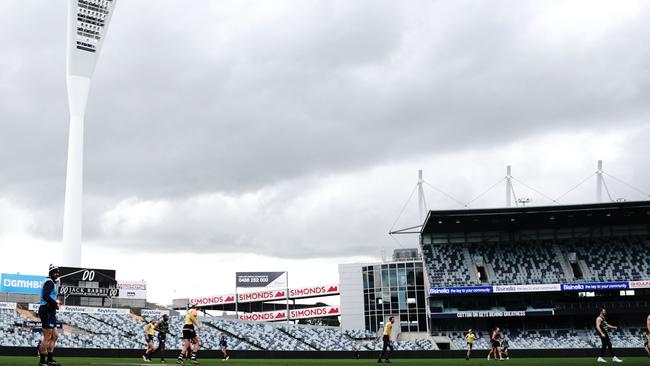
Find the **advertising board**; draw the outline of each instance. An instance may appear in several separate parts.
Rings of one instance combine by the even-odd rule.
[[[287,288],[287,272],[236,272],[236,287],[241,288]]]
[[[2,273],[0,276],[0,292],[23,294],[39,295],[42,287],[42,285],[46,278],[46,276],[25,275],[19,274],[14,274]]]

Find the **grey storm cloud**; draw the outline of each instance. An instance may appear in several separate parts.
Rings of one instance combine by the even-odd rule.
[[[593,130],[613,125],[634,126],[645,124],[650,114],[650,55],[646,36],[650,31],[650,10],[645,4],[637,14],[587,42],[577,38],[548,39],[545,32],[555,24],[539,24],[540,11],[554,2],[309,1],[216,3],[212,1],[123,1],[119,1],[95,74],[86,116],[85,153],[86,235],[102,238],[101,215],[129,197],[173,201],[217,192],[236,195],[303,177],[351,171],[419,155],[487,148],[548,132]],[[0,191],[33,208],[39,217],[36,232],[56,238],[63,204],[67,132],[67,103],[65,85],[65,8],[63,2],[41,1],[4,1],[0,7],[0,162]],[[208,221],[195,227],[190,220],[179,225],[162,220],[163,231],[176,242],[184,240],[183,227],[201,230]],[[235,242],[242,237],[217,231],[196,242]]]

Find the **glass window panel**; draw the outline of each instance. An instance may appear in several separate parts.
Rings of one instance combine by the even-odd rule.
[[[397,274],[397,283],[399,287],[405,287],[407,284],[407,280],[406,269],[404,268],[399,268]]]
[[[413,268],[407,268],[406,271],[406,277],[407,285],[410,286],[414,286],[416,285],[415,280],[415,272]]]
[[[389,284],[390,287],[396,287],[398,286],[397,275],[397,271],[394,267],[393,269],[390,269],[389,276],[390,283]]]

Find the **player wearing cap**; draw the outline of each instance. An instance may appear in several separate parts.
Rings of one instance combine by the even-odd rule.
[[[58,335],[56,328],[56,311],[59,307],[58,294],[58,286],[56,283],[60,275],[58,266],[49,265],[48,278],[44,281],[41,292],[40,297],[38,314],[41,321],[43,333],[43,338],[40,345],[40,357],[39,366],[60,366],[60,364],[53,359],[54,350]]]

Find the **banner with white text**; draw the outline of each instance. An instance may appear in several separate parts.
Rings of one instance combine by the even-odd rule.
[[[236,288],[287,288],[287,272],[236,272]]]

